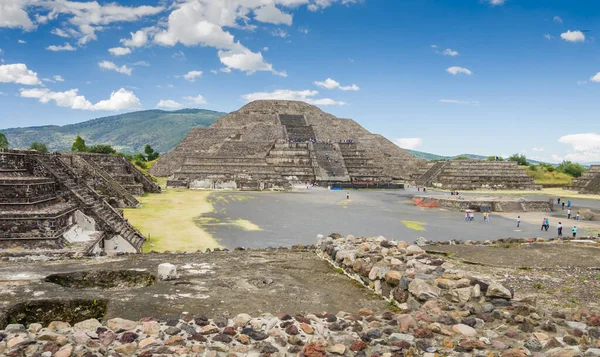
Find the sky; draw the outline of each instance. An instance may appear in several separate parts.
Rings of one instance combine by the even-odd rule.
[[[568,160],[584,163],[600,162],[600,1],[592,0],[131,0],[101,1],[38,0],[0,0],[0,128],[69,124],[118,113],[144,109],[174,109],[191,107],[230,112],[255,99],[301,99],[337,116],[354,119],[370,131],[384,135],[402,147],[444,155],[468,153],[508,156],[516,152],[547,163]]]

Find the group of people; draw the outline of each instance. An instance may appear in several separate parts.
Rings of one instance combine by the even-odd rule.
[[[323,140],[311,138],[288,138],[286,139],[278,139],[274,141],[277,143],[325,143],[332,144],[336,143],[343,144],[354,144],[355,140],[351,139],[347,139],[331,140],[333,139]]]
[[[422,187],[418,185],[417,184],[417,189],[420,193],[421,190],[421,188],[424,193],[427,192],[427,188],[426,187]]]
[[[570,200],[568,200],[566,204],[567,210],[567,219],[571,219],[572,215],[572,208],[571,210],[572,204]],[[557,200],[557,204],[560,205],[563,211],[565,210],[565,203],[563,200],[561,204],[561,198],[558,198]],[[580,213],[581,212],[577,211],[575,217],[573,218],[577,221],[581,220],[580,219]]]
[[[548,231],[550,226],[549,219],[545,217],[542,221],[541,229],[539,230],[544,231]],[[557,233],[558,237],[562,237],[563,235],[563,227],[562,222],[558,222],[557,227]],[[572,234],[573,238],[576,238],[577,232],[578,230],[576,226],[573,226],[572,230]],[[517,227],[520,227],[521,220],[520,216],[518,216],[517,221]]]
[[[473,222],[475,219],[474,212],[470,211],[466,211],[468,212],[465,212],[465,222]],[[490,212],[483,212],[483,218],[484,222],[490,222]]]

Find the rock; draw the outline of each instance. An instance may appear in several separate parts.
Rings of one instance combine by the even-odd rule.
[[[137,327],[137,323],[133,321],[120,318],[115,318],[108,320],[106,326],[113,331],[117,332],[124,331],[132,330],[136,328]]]
[[[402,277],[402,275],[399,271],[393,270],[389,270],[385,275],[385,281],[392,286],[398,286],[400,281]]]
[[[511,349],[504,351],[501,355],[501,357],[527,357],[527,355],[522,351],[518,349]]]
[[[71,344],[67,344],[58,350],[54,355],[54,357],[70,357],[72,354],[74,348]]]
[[[469,337],[474,337],[477,335],[477,331],[471,327],[467,325],[463,324],[457,324],[452,327],[452,330],[456,333]]]
[[[427,241],[424,237],[420,237],[415,240],[415,245],[419,246],[420,247],[427,245]]]
[[[303,352],[304,356],[307,357],[326,357],[326,353],[325,350],[321,344],[317,343],[311,343],[304,347]]]
[[[96,331],[97,328],[102,326],[102,324],[96,319],[88,319],[75,324],[73,327],[74,331]]]
[[[331,346],[328,351],[333,354],[340,355],[344,355],[346,348],[343,344],[336,344],[332,346]]]
[[[398,333],[394,333],[390,335],[388,339],[390,342],[401,341],[413,342],[415,338],[413,335]]]
[[[584,355],[586,357],[600,357],[600,348],[591,348],[587,350]]]
[[[498,283],[492,283],[488,286],[486,294],[487,297],[494,297],[501,298],[510,299],[513,297],[509,289]]]
[[[312,334],[314,333],[314,329],[309,325],[305,323],[301,323],[303,324],[300,324],[300,328],[307,334],[313,335]]]
[[[215,334],[219,332],[219,328],[215,326],[211,325],[206,325],[201,328],[201,333],[204,335]]]
[[[467,287],[465,288],[453,289],[448,292],[448,296],[451,301],[459,303],[465,303],[471,299],[472,291],[471,287]]]
[[[116,335],[114,332],[110,331],[107,331],[99,335],[99,340],[104,346],[108,346],[109,345],[116,339]]]
[[[250,315],[243,313],[241,314],[239,314],[235,317],[233,319],[234,324],[238,326],[239,327],[243,327],[247,325],[248,323],[252,318]]]
[[[171,326],[164,330],[165,334],[170,335],[175,335],[180,333],[181,331],[181,329],[177,327],[173,326]],[[206,326],[204,327],[208,327],[210,326]],[[218,333],[218,328],[217,331]],[[204,328],[203,329],[204,331]]]
[[[129,344],[120,345],[115,347],[115,351],[126,356],[132,356],[135,352],[137,350],[136,345],[135,343],[127,343]]]
[[[91,338],[87,335],[86,331],[78,331],[73,334],[73,341],[80,345],[85,345]]]
[[[427,283],[426,281],[417,278],[410,282],[408,289],[408,291],[412,294],[419,300],[424,301],[437,298],[440,293],[440,289]]]
[[[48,325],[48,329],[56,331],[60,331],[69,329],[71,326],[68,322],[58,321],[53,321]]]
[[[32,333],[36,333],[40,331],[41,330],[43,326],[41,324],[37,323],[33,323],[29,325],[28,330],[28,331]]]
[[[543,347],[540,341],[536,339],[530,339],[526,341],[525,342],[524,346],[531,351],[536,352],[540,351],[542,348]]]
[[[8,324],[4,330],[7,332],[25,331],[25,326],[21,324]]]
[[[566,325],[571,328],[573,329],[586,330],[588,326],[585,323],[572,321],[566,321]]]
[[[144,334],[155,335],[159,333],[161,329],[160,324],[156,321],[147,321],[142,323],[142,331]]]
[[[363,341],[361,340],[355,340],[351,345],[350,350],[356,352],[364,350],[368,345]]]
[[[139,341],[138,346],[139,350],[144,349],[148,347],[152,347],[156,346],[160,344],[154,337],[149,337]]]
[[[374,314],[373,310],[372,310],[368,308],[361,308],[360,310],[359,308],[358,315],[361,316],[372,316]]]
[[[411,245],[406,248],[407,254],[408,256],[425,254],[427,252],[420,247],[416,245]]]
[[[174,280],[177,279],[177,269],[175,265],[168,263],[163,263],[158,266],[158,279],[166,281],[170,280]]]
[[[256,340],[260,341],[265,339],[268,338],[268,335],[263,332],[259,331],[250,331],[248,334],[248,336],[254,340]]]

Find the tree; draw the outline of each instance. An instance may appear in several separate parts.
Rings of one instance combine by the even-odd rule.
[[[154,151],[152,147],[148,144],[146,144],[144,150],[145,155],[146,153],[146,159],[147,161],[151,161],[156,160],[159,156],[160,155],[159,153]]]
[[[572,176],[575,177],[580,177],[585,170],[586,172],[586,168],[579,164],[571,162],[572,161],[564,161],[556,167],[556,170]]]
[[[87,147],[87,152],[105,154],[115,154],[116,150],[110,145],[106,144],[99,144],[101,145],[92,146],[88,148]]]
[[[47,148],[46,144],[37,142],[33,141],[35,142],[32,142],[29,148],[29,150],[34,150],[41,153],[45,153],[48,152],[48,148]]]
[[[490,156],[485,159],[488,161],[498,161],[502,162],[505,161],[503,157],[499,156]]]
[[[453,160],[470,160],[469,157],[462,155],[460,156],[458,156],[451,159]]]
[[[529,164],[527,161],[526,156],[521,154],[520,156],[517,152],[517,154],[514,154],[508,158],[508,161],[518,162],[518,165],[524,166],[528,166]]]
[[[75,140],[72,146],[71,151],[74,152],[86,152],[87,150],[87,148],[84,139],[82,138],[78,135]]]
[[[8,141],[4,134],[2,133],[0,133],[0,149],[8,149],[9,145]]]

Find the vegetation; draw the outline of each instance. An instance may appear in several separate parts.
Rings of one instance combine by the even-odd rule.
[[[145,144],[149,144],[158,152],[167,152],[173,149],[193,127],[207,127],[225,113],[198,109],[185,109],[176,111],[150,110],[123,114],[95,119],[75,124],[60,126],[48,126],[7,129],[3,131],[12,147],[24,148],[34,141],[46,143],[49,150],[54,151],[69,151],[78,135],[86,139],[90,143],[100,143],[112,146],[118,151],[130,154],[144,151]]]
[[[85,143],[85,140],[78,135],[73,143],[71,147],[71,151],[74,152],[85,152],[87,151],[87,147]]]
[[[533,177],[536,184],[540,184],[546,186],[565,186],[571,183],[573,177],[569,175],[562,172],[557,171],[552,165],[546,164],[539,164],[537,165],[530,165],[526,167],[526,171],[527,175]]]
[[[470,160],[470,158],[465,155],[460,155],[462,156],[457,156],[451,159],[454,160]]]
[[[485,159],[488,161],[498,161],[502,162],[505,161],[503,157],[499,156],[490,156]]]
[[[564,161],[556,167],[556,170],[574,177],[579,177],[583,174],[582,173],[586,171],[586,168],[581,165],[576,163],[572,163],[571,161]]]
[[[518,154],[514,154],[508,158],[508,161],[518,162],[518,165],[524,166],[528,166],[529,164],[525,155],[520,155],[517,153]]]
[[[33,150],[41,153],[45,153],[48,152],[48,148],[47,148],[46,144],[34,141],[34,142],[31,143],[29,147],[29,150]]]
[[[6,137],[3,133],[0,133],[0,149],[7,149],[9,148],[9,144],[8,141]]]

